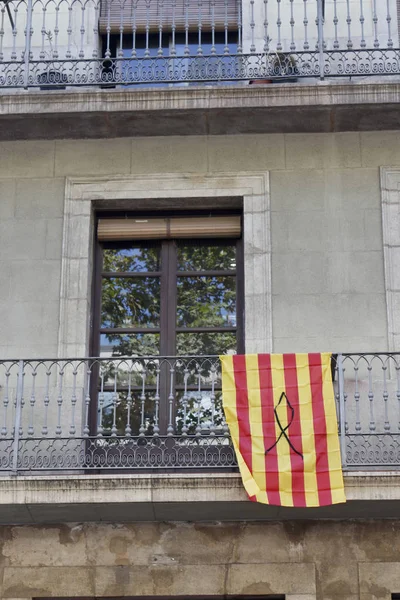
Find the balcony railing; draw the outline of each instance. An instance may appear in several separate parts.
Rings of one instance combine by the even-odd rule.
[[[236,469],[236,461],[222,409],[220,364],[217,356],[199,357],[158,357],[59,359],[53,360],[12,360],[0,362],[0,471],[4,474],[33,474],[124,470],[141,471],[157,469],[161,471],[207,469],[219,471]],[[400,354],[337,354],[332,360],[343,468],[367,469],[400,467]]]
[[[77,86],[98,86],[107,87],[204,83],[222,83],[268,81],[292,81],[315,78],[400,75],[400,58],[397,5],[396,0],[98,0],[0,0],[0,88],[27,88],[50,89]]]

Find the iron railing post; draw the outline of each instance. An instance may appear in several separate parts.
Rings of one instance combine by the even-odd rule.
[[[317,19],[318,41],[319,63],[320,76],[320,80],[324,80],[324,32],[323,23],[324,19],[323,2],[325,0],[317,0]]]
[[[338,375],[338,381],[339,403],[339,417],[340,439],[340,445],[342,465],[343,469],[346,465],[346,429],[345,425],[346,421],[345,410],[344,382],[343,355],[339,353],[337,357]]]
[[[27,0],[27,10],[26,33],[26,38],[24,58],[24,88],[28,90],[30,60],[31,42],[32,17],[33,4],[33,0]]]
[[[20,360],[18,364],[18,371],[17,388],[16,395],[15,418],[14,430],[13,451],[12,471],[12,475],[17,475],[18,471],[18,459],[19,441],[20,435],[21,419],[23,396],[23,389],[24,367],[24,361]]]

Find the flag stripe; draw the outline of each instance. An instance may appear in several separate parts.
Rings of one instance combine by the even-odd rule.
[[[320,506],[332,504],[332,499],[328,457],[327,454],[328,449],[326,424],[324,408],[322,379],[321,354],[311,353],[308,355],[309,359],[310,380],[312,399],[314,430],[315,446],[317,458],[316,468],[319,502]]]
[[[260,491],[256,495],[257,502],[267,502],[266,491],[266,476],[264,456],[264,440],[262,418],[261,400],[259,374],[257,355],[246,355],[246,365],[249,408],[249,416],[252,445],[252,475]]]
[[[282,503],[287,506],[293,506],[291,466],[290,453],[290,447],[285,439],[281,438],[276,446],[277,450],[278,461],[279,483],[280,495]],[[282,392],[285,392],[285,382],[283,358],[283,354],[271,354],[271,363],[273,386],[274,406],[279,417],[279,420],[283,429],[287,426],[288,422],[287,415],[286,402],[282,402],[278,408],[279,402]],[[275,418],[275,439],[278,440],[281,430]]]
[[[274,402],[272,385],[271,358],[269,354],[259,354],[258,357],[261,400],[264,443],[264,452],[274,444],[276,440],[275,427]],[[276,446],[265,455],[265,469],[267,474],[266,487],[269,504],[281,505],[279,486],[277,450]]]
[[[318,490],[316,472],[316,459],[314,433],[310,379],[308,356],[307,354],[297,354],[296,359],[298,382],[300,415],[302,430],[302,436],[304,467],[304,473],[305,493],[307,506],[319,506]]]
[[[323,368],[323,391],[324,409],[327,433],[328,458],[332,500],[333,503],[338,503],[345,502],[344,486],[342,469],[342,465],[338,433],[338,428],[336,408],[334,393],[332,382],[331,363],[331,354],[326,353],[321,355]]]
[[[251,473],[252,471],[252,444],[250,424],[249,406],[247,382],[246,359],[245,355],[235,355],[233,358],[234,373],[236,389],[236,412],[239,425],[239,449],[244,461]],[[252,500],[256,498],[250,497]]]
[[[302,431],[300,418],[299,399],[296,358],[295,354],[284,354],[283,358],[285,381],[286,395],[293,409],[293,419],[287,431],[288,436],[294,448],[303,455]],[[293,505],[300,507],[306,506],[304,472],[304,458],[298,454],[289,446],[290,450],[290,454],[292,477],[292,483]],[[291,419],[291,411],[289,405],[287,405],[287,419]]]

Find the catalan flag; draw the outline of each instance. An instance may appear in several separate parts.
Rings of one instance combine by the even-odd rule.
[[[298,507],[313,507],[345,502],[345,498],[331,370],[331,353],[314,354],[270,354],[221,356],[222,373],[223,404],[244,485],[250,500],[267,504]]]

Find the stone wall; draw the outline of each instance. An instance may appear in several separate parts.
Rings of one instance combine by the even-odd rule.
[[[387,349],[387,324],[384,279],[379,165],[400,165],[400,134],[396,132],[368,133],[261,135],[149,138],[79,141],[1,142],[0,187],[0,306],[2,318],[0,342],[0,358],[56,356],[58,351],[60,277],[63,229],[63,211],[66,177],[185,173],[193,176],[241,172],[269,173],[270,183],[272,261],[272,346],[275,351],[331,350],[336,351],[382,351]],[[258,274],[246,272],[247,283]]]
[[[1,598],[20,598],[70,596],[117,597],[121,596],[244,595],[287,594],[287,600],[376,600],[387,600],[400,589],[400,523],[388,521],[364,522],[319,522],[208,524],[168,523],[158,524],[78,524],[35,527],[4,527],[0,529]]]

